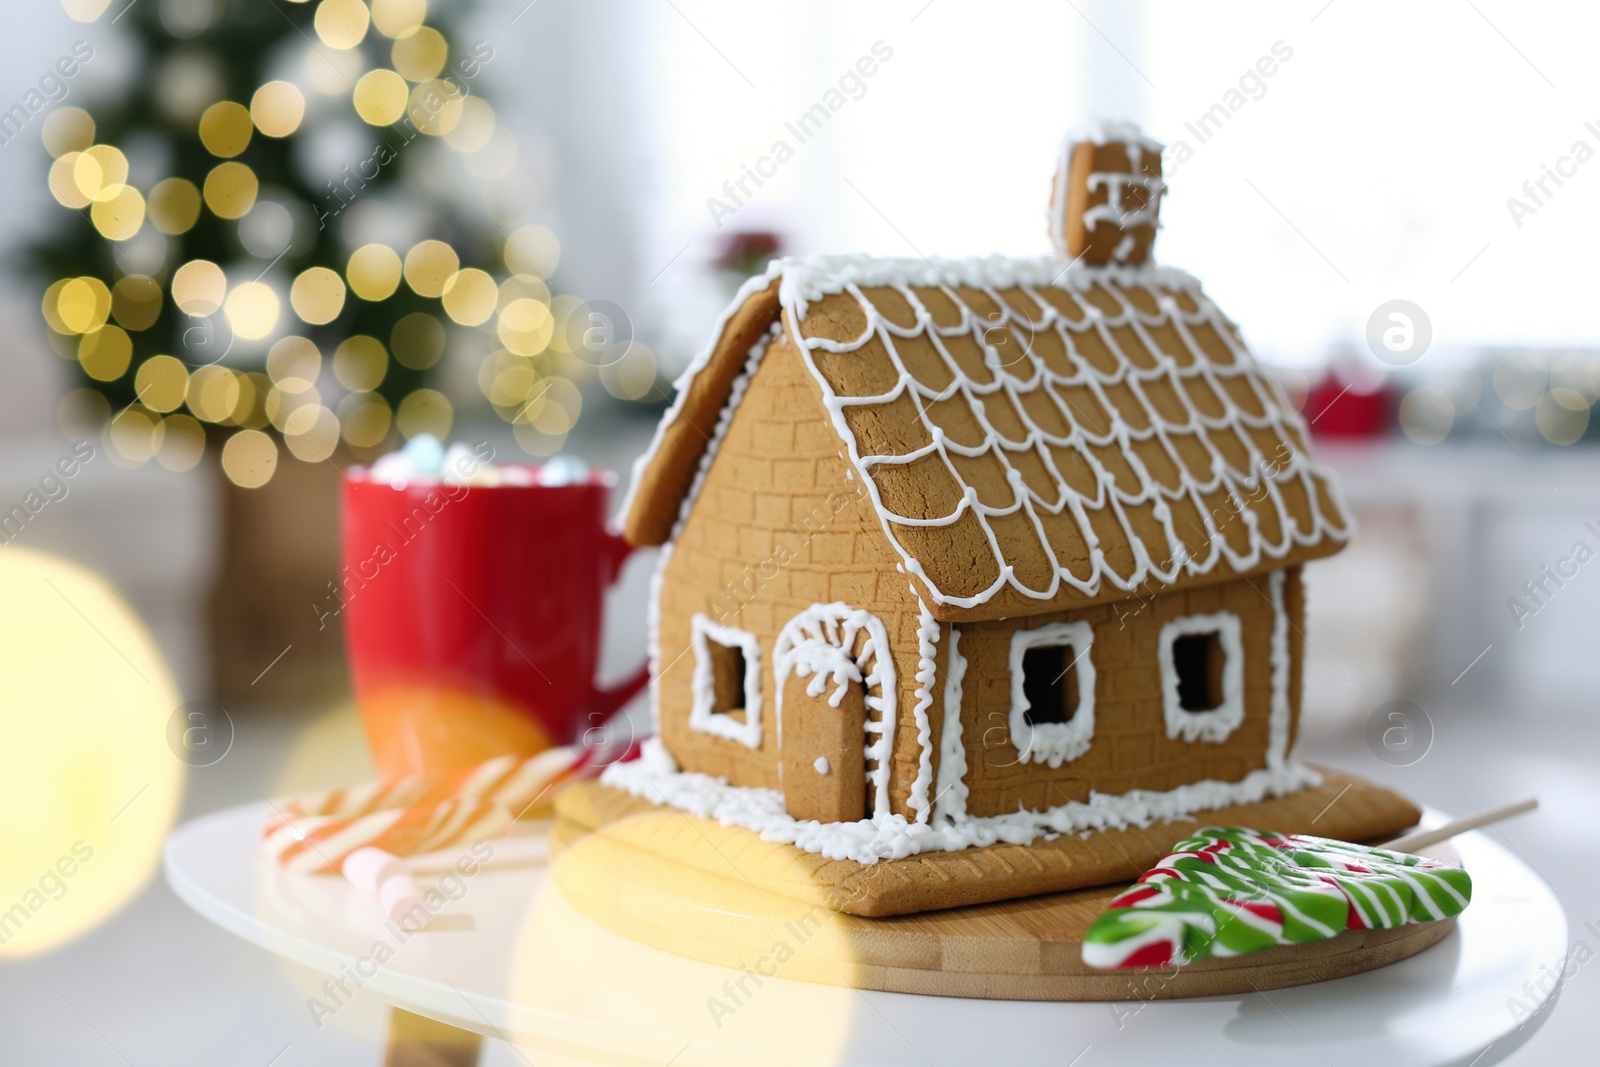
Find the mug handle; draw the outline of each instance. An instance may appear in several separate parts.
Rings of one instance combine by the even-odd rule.
[[[601,688],[591,683],[591,694],[584,709],[585,734],[602,723],[644,689],[651,678],[648,659],[630,675],[612,687]],[[608,586],[615,584],[626,561],[636,549],[619,534],[607,528],[602,535],[606,540],[610,555],[611,568],[607,581]]]

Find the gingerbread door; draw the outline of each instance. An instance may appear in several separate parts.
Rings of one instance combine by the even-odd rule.
[[[860,681],[843,682],[842,693],[831,678],[794,673],[785,679],[782,699],[781,780],[788,813],[796,819],[812,819],[824,822],[856,821],[866,817],[866,770],[865,761],[866,719],[865,691]],[[819,680],[827,682],[823,687],[812,684]]]

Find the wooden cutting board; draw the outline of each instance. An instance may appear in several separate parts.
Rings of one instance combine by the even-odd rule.
[[[946,996],[1020,1000],[1130,1001],[1238,994],[1316,982],[1370,970],[1418,953],[1445,937],[1455,925],[1453,920],[1382,930],[1347,932],[1331,940],[1160,970],[1100,971],[1085,967],[1080,956],[1083,933],[1122,884],[920,914],[871,918],[839,913],[635,848],[603,828],[593,832],[561,819],[552,831],[555,879],[568,899],[595,922],[635,940],[683,956],[749,972],[748,987],[773,976],[855,988]],[[1455,861],[1447,846],[1429,853]]]

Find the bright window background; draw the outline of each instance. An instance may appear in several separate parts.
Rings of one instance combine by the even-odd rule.
[[[1531,9],[1510,3],[1240,3],[1227,5],[1009,2],[982,9],[948,0],[871,5],[678,2],[651,6],[648,129],[657,130],[641,262],[652,273],[682,255],[650,290],[664,307],[692,305],[704,331],[703,285],[686,265],[703,264],[719,238],[705,203],[781,138],[796,142],[783,125],[814,103],[878,39],[895,49],[893,58],[724,226],[781,231],[789,251],[865,251],[880,254],[1034,254],[1047,250],[1041,219],[1059,134],[1095,114],[1132,115],[1168,143],[1187,139],[1195,155],[1174,170],[1158,258],[1197,273],[1264,355],[1285,362],[1318,361],[1340,340],[1357,341],[1371,309],[1394,297],[1415,301],[1428,312],[1441,350],[1484,343],[1565,344],[1600,342],[1591,304],[1593,237],[1600,232],[1600,157],[1586,164],[1517,228],[1505,202],[1582,139],[1600,151],[1600,77],[1586,51],[1600,26],[1600,11],[1570,3]],[[1204,145],[1186,129],[1280,41],[1294,51]],[[1571,32],[1548,33],[1554,19]]]

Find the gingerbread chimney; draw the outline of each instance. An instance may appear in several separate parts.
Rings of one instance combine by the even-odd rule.
[[[1159,202],[1165,187],[1161,174],[1163,145],[1145,136],[1133,122],[1101,122],[1092,128],[1069,135],[1063,142],[1053,185],[1049,215],[1051,239],[1058,254],[1093,265],[1140,265],[1149,261],[1158,225]]]

